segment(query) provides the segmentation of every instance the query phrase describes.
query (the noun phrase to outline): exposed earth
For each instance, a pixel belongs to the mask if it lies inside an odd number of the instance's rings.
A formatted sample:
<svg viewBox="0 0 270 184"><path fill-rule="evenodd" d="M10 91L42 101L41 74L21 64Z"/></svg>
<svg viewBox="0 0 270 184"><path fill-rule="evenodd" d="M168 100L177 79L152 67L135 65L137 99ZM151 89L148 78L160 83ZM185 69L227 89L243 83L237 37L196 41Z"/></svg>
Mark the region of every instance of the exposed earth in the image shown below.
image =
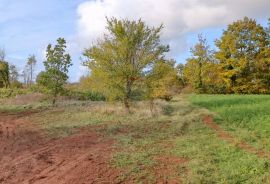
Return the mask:
<svg viewBox="0 0 270 184"><path fill-rule="evenodd" d="M117 183L118 179L119 173L116 169L110 167L108 163L110 159L113 149L114 141L103 137L96 134L93 128L86 128L82 129L76 134L68 137L60 138L50 138L30 122L27 122L24 117L28 116L30 113L10 114L2 114L0 116L0 184L51 184L55 183L60 184L79 184L102 183Z"/></svg>

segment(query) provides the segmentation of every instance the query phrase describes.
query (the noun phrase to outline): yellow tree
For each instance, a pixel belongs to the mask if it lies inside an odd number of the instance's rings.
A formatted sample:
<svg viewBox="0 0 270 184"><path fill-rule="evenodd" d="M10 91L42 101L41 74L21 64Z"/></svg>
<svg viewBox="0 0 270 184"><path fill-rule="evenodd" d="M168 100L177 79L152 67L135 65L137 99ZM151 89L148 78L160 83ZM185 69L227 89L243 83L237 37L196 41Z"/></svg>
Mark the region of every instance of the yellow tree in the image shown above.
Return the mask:
<svg viewBox="0 0 270 184"><path fill-rule="evenodd" d="M259 84L256 88L258 93L270 93L270 18L269 20L268 27L264 29L267 35L267 39L266 42L265 47L262 51L258 56L258 59L256 63L255 62L255 66L256 72L255 70L256 75L256 79L259 80L258 84Z"/></svg>
<svg viewBox="0 0 270 184"><path fill-rule="evenodd" d="M262 81L257 74L261 71L258 67L259 62L266 59L268 57L264 54L267 44L269 48L269 44L267 40L267 36L266 32L262 26L258 24L255 20L246 17L242 20L239 20L227 26L229 27L224 31L221 39L216 41L216 45L219 49L216 56L220 63L221 73L222 79L226 82L228 90L232 92L243 93L258 93L258 91L263 85Z"/></svg>
<svg viewBox="0 0 270 184"><path fill-rule="evenodd" d="M213 56L213 52L207 42L205 38L203 38L201 34L198 37L198 42L191 50L192 55L190 59L189 57L185 66L184 71L185 76L188 81L188 83L197 91L195 92L201 93L206 92L207 85L205 82L205 78L204 74L206 74L205 69L209 66L210 63L214 62Z"/></svg>
<svg viewBox="0 0 270 184"><path fill-rule="evenodd" d="M101 92L108 98L116 98L122 100L128 111L130 106L129 102L131 99L134 87L142 82L142 78L145 70L150 68L156 61L158 61L164 57L164 53L169 50L168 46L165 46L160 43L160 33L162 29L162 26L156 28L147 26L142 20L132 21L126 19L120 20L114 18L108 19L107 17L107 29L109 33L97 42L97 44L88 49L85 50L84 55L88 60L84 63L91 69L91 75L92 87Z"/></svg>
<svg viewBox="0 0 270 184"><path fill-rule="evenodd" d="M179 90L180 86L180 84L178 78L178 74L176 68L174 67L175 63L175 61L171 60L161 60L157 62L156 62L151 70L147 73L146 77L147 91L148 98L151 100L156 99L164 99L168 101L172 98L175 93Z"/></svg>

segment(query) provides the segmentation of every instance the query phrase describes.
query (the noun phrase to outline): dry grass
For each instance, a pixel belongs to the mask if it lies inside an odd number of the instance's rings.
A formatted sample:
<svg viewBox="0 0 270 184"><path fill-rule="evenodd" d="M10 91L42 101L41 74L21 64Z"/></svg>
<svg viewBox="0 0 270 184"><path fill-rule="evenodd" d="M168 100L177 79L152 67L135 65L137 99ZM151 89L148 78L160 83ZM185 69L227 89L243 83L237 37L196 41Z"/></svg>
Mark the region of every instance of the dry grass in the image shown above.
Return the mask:
<svg viewBox="0 0 270 184"><path fill-rule="evenodd" d="M150 107L150 103L147 101L143 101L133 102L130 110L132 115L137 115L135 116L142 117L149 118L149 117L161 115L163 112L163 108L167 103L167 102L160 100L158 100L154 102L154 107L152 111L151 111ZM106 103L96 102L92 102L93 106L92 104L88 109L88 111L90 111L93 113L97 113L105 115L110 115L123 116L127 115L127 111L123 104L119 102Z"/></svg>
<svg viewBox="0 0 270 184"><path fill-rule="evenodd" d="M29 94L17 95L16 97L12 98L4 99L0 100L0 103L3 105L27 105L41 102L43 100L46 98L45 95L44 95L40 93L33 93Z"/></svg>

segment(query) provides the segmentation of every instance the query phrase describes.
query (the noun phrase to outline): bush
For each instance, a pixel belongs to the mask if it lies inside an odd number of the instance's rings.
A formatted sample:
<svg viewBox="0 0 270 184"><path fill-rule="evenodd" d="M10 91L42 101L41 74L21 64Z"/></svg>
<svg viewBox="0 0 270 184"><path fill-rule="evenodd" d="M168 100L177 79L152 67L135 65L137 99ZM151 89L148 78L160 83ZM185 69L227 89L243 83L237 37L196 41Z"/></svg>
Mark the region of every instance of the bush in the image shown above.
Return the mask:
<svg viewBox="0 0 270 184"><path fill-rule="evenodd" d="M162 107L163 114L166 115L171 115L173 113L174 109L171 105L166 105Z"/></svg>
<svg viewBox="0 0 270 184"><path fill-rule="evenodd" d="M14 97L18 95L26 94L30 92L29 91L25 89L0 89L0 99Z"/></svg>
<svg viewBox="0 0 270 184"><path fill-rule="evenodd" d="M22 83L18 81L15 81L11 83L11 88L13 89L16 88L14 89L23 88L23 84Z"/></svg>
<svg viewBox="0 0 270 184"><path fill-rule="evenodd" d="M87 91L89 92L85 92L69 90L67 91L66 91L64 95L77 100L88 101L86 100L97 101L104 101L106 100L104 96L104 95L100 94L102 93Z"/></svg>

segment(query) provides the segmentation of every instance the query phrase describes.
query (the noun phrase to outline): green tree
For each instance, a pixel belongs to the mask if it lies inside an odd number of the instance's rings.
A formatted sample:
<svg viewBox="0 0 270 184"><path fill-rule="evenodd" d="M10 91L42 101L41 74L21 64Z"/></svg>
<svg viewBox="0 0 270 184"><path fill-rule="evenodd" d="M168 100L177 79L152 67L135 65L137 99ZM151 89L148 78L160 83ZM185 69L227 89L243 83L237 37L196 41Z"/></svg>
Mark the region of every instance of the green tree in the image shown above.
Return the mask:
<svg viewBox="0 0 270 184"><path fill-rule="evenodd" d="M5 51L4 49L0 49L0 87L4 87L6 88L10 87L9 70L9 64L5 59Z"/></svg>
<svg viewBox="0 0 270 184"><path fill-rule="evenodd" d="M182 88L185 86L186 86L186 81L184 73L185 67L185 65L181 63L177 65L176 68L179 81L180 84Z"/></svg>
<svg viewBox="0 0 270 184"><path fill-rule="evenodd" d="M207 63L212 62L213 62L213 52L208 44L205 38L204 39L202 35L198 35L198 42L191 50L192 55L191 58L188 58L187 61L184 71L186 77L188 81L196 91L196 92L201 93L205 92L206 88L205 90L206 85L204 82L204 78L203 73L204 75L204 69Z"/></svg>
<svg viewBox="0 0 270 184"><path fill-rule="evenodd" d="M144 71L156 62L160 60L164 57L164 53L169 51L169 47L165 46L160 43L160 33L163 27L153 28L148 27L142 20L132 21L126 19L122 20L118 20L115 18L107 19L107 29L109 34L104 36L104 38L98 41L97 44L90 48L85 50L84 54L88 59L85 64L90 68L93 87L104 93L107 98L117 98L122 100L128 111L130 107L130 102L134 88L137 84L142 82Z"/></svg>
<svg viewBox="0 0 270 184"><path fill-rule="evenodd" d="M22 88L23 86L21 82L19 80L19 73L15 65L11 65L9 66L9 70L10 86L12 88Z"/></svg>
<svg viewBox="0 0 270 184"><path fill-rule="evenodd" d="M221 39L216 41L216 45L219 49L217 53L216 52L216 57L219 61L221 69L221 75L223 79L226 83L228 91L232 92L241 93L260 93L260 91L264 91L265 85L261 78L260 74L265 67L263 66L269 56L267 56L267 47L269 47L269 40L267 40L267 34L264 28L254 20L246 17L242 20L239 20L227 26L227 30L224 31ZM261 69L258 65L261 65Z"/></svg>
<svg viewBox="0 0 270 184"><path fill-rule="evenodd" d="M11 83L16 82L18 81L19 75L18 71L15 65L10 65L9 68L10 81Z"/></svg>
<svg viewBox="0 0 270 184"><path fill-rule="evenodd" d="M63 87L66 82L68 78L68 68L72 65L71 62L71 58L69 54L65 52L66 46L66 42L64 38L57 38L57 43L54 48L51 44L48 45L46 53L46 61L44 61L45 71L46 72L41 73L38 79L39 83L45 87L47 92L51 95L52 95L52 100L53 104L55 104L57 96L63 91Z"/></svg>
<svg viewBox="0 0 270 184"><path fill-rule="evenodd" d="M33 83L34 69L37 62L35 55L30 55L27 60L26 69L27 69L26 72L28 76L27 78L29 79L28 83L31 84Z"/></svg>
<svg viewBox="0 0 270 184"><path fill-rule="evenodd" d="M270 47L270 17L268 20L268 27L265 28L265 31L267 35L267 39L268 47Z"/></svg>

